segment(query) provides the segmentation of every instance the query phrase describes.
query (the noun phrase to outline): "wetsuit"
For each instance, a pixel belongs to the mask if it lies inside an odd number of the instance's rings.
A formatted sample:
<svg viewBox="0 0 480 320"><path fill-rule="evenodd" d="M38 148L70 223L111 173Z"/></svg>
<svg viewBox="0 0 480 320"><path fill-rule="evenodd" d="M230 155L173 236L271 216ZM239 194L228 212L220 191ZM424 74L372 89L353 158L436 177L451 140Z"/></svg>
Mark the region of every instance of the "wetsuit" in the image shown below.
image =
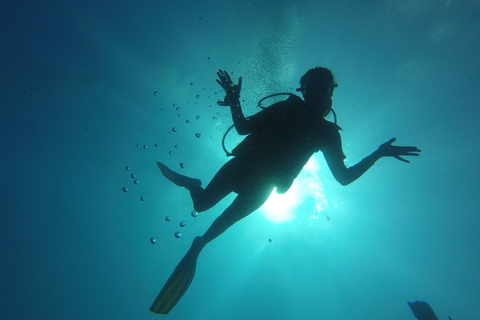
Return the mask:
<svg viewBox="0 0 480 320"><path fill-rule="evenodd" d="M291 95L288 99L274 104L251 117L242 119L243 115L233 117L235 124L242 127L241 133L248 135L232 152L236 159L231 160L238 169L238 190L249 186L242 183L260 179L270 181L277 189L277 193L285 193L291 186L293 182L309 159L316 152L321 151L342 161L347 157L343 154L338 125L319 117L313 117L309 111L304 100L295 95Z"/></svg>

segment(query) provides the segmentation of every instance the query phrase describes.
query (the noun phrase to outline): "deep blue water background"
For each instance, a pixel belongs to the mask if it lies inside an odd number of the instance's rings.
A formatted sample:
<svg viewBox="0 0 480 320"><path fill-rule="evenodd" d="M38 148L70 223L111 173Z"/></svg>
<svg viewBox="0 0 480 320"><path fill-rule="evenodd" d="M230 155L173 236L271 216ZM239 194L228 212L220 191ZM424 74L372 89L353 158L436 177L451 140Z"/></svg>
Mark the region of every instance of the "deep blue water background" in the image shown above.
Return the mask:
<svg viewBox="0 0 480 320"><path fill-rule="evenodd" d="M334 101L349 166L357 162L395 135L398 145L418 145L424 152L409 165L393 159L381 159L363 178L344 188L332 178L321 154L313 157L320 169L306 174L320 181L324 207L319 213L311 195L295 208L290 222L274 224L257 211L206 247L199 259L196 279L168 319L414 319L406 301L425 300L432 305L440 319L477 319L480 315L480 277L478 189L480 70L480 3L476 1L228 1L17 1L0 3L0 139L1 143L0 244L0 319L152 319L161 317L148 312L150 305L195 236L202 234L233 198L229 197L214 208L192 219L189 193L163 179L154 162L159 159L179 172L208 181L227 159L220 147L221 137L231 123L228 110L215 105L223 97L214 79L219 67L232 72L232 77L244 76L242 96L245 114L257 113L256 101L270 93L293 90L307 69L319 65L332 69L340 86L335 92ZM233 133L227 143L239 142ZM183 231L180 239L174 238L175 231ZM178 225L181 220L188 223L182 230ZM141 183L133 184L132 172Z"/></svg>

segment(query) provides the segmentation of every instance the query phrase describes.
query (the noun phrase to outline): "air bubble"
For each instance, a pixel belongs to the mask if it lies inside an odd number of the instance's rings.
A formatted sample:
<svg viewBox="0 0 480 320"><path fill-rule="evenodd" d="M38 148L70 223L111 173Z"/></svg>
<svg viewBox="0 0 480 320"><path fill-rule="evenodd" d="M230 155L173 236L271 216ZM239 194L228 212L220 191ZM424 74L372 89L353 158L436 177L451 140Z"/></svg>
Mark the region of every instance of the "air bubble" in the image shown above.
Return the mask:
<svg viewBox="0 0 480 320"><path fill-rule="evenodd" d="M151 237L150 240L151 244L155 244L157 240L155 239L157 238Z"/></svg>
<svg viewBox="0 0 480 320"><path fill-rule="evenodd" d="M140 199L141 201L145 201L147 199L143 196L141 196Z"/></svg>
<svg viewBox="0 0 480 320"><path fill-rule="evenodd" d="M270 239L268 239L269 242L273 242L272 241L271 237Z"/></svg>
<svg viewBox="0 0 480 320"><path fill-rule="evenodd" d="M167 222L171 220L172 219L168 216L166 216L165 218L165 222L166 220Z"/></svg>
<svg viewBox="0 0 480 320"><path fill-rule="evenodd" d="M173 127L172 130L173 132L177 132L177 128L175 127Z"/></svg>
<svg viewBox="0 0 480 320"><path fill-rule="evenodd" d="M188 120L186 120L187 125L189 123L191 122Z"/></svg>
<svg viewBox="0 0 480 320"><path fill-rule="evenodd" d="M196 117L197 120L201 118L200 117L198 114Z"/></svg>
<svg viewBox="0 0 480 320"><path fill-rule="evenodd" d="M186 226L186 222L182 221L183 222L180 222L179 226L181 227L185 227Z"/></svg>
<svg viewBox="0 0 480 320"><path fill-rule="evenodd" d="M157 95L158 97L159 93L158 91L154 91L153 93L156 97Z"/></svg>
<svg viewBox="0 0 480 320"><path fill-rule="evenodd" d="M124 188L122 189L124 192L128 192L130 190L126 187L122 187Z"/></svg>
<svg viewBox="0 0 480 320"><path fill-rule="evenodd" d="M172 155L173 155L173 151L169 151L169 154Z"/></svg>
<svg viewBox="0 0 480 320"><path fill-rule="evenodd" d="M136 175L132 173L131 176L131 178L135 179L136 177Z"/></svg>
<svg viewBox="0 0 480 320"><path fill-rule="evenodd" d="M134 179L134 184L138 185L140 182L137 178L135 181Z"/></svg>
<svg viewBox="0 0 480 320"><path fill-rule="evenodd" d="M185 164L184 163L180 163L180 167L183 168L185 168Z"/></svg>
<svg viewBox="0 0 480 320"><path fill-rule="evenodd" d="M157 143L156 142L154 146L156 147L159 147L159 144Z"/></svg>
<svg viewBox="0 0 480 320"><path fill-rule="evenodd" d="M182 235L182 233L180 232L176 232L175 235L176 238L180 238Z"/></svg>
<svg viewBox="0 0 480 320"><path fill-rule="evenodd" d="M197 94L196 97L198 100L200 97L200 95Z"/></svg>
<svg viewBox="0 0 480 320"><path fill-rule="evenodd" d="M191 213L192 218L193 217L197 217L199 213L197 211L193 210Z"/></svg>
<svg viewBox="0 0 480 320"><path fill-rule="evenodd" d="M149 147L146 145L144 145L143 148L146 149Z"/></svg>
<svg viewBox="0 0 480 320"><path fill-rule="evenodd" d="M130 167L128 166L127 165L125 169L127 170L130 170Z"/></svg>
<svg viewBox="0 0 480 320"><path fill-rule="evenodd" d="M197 138L201 138L201 134L200 133L196 133L195 135Z"/></svg>
<svg viewBox="0 0 480 320"><path fill-rule="evenodd" d="M195 84L192 82L190 82L190 85L193 86Z"/></svg>

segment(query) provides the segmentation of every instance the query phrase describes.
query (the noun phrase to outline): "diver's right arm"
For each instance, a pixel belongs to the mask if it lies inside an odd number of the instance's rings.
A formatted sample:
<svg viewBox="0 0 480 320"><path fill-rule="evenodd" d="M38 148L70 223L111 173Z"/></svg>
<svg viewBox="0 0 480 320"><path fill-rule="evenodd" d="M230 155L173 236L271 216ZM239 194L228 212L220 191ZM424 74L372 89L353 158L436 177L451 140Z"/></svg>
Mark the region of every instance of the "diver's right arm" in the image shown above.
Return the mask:
<svg viewBox="0 0 480 320"><path fill-rule="evenodd" d="M245 117L241 108L241 106L239 100L237 100L237 101L231 104L230 105L232 118L236 129L239 135L246 135L252 132L251 127L249 122Z"/></svg>
<svg viewBox="0 0 480 320"><path fill-rule="evenodd" d="M219 79L215 79L225 91L225 96L224 101L218 101L217 104L221 106L230 106L233 121L238 134L243 135L248 134L252 132L251 124L249 122L245 117L241 108L240 101L240 93L242 81L242 77L240 77L237 85L235 85L226 71L219 70L217 73Z"/></svg>

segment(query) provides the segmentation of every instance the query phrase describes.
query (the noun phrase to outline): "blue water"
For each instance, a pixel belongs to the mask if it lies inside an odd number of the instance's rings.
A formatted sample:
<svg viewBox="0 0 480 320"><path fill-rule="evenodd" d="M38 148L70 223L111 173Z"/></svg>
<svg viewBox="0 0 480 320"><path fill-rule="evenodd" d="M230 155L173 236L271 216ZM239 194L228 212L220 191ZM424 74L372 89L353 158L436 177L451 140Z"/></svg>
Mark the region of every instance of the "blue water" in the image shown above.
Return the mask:
<svg viewBox="0 0 480 320"><path fill-rule="evenodd" d="M260 111L255 102L268 94L296 89L300 77L310 68L321 65L332 69L339 84L334 99L348 165L353 165L395 135L398 145L418 145L424 152L409 165L391 158L383 159L355 183L343 188L333 179L321 154L317 154L295 183L295 190L283 196L286 205L265 207L237 224L205 248L199 258L196 276L186 295L166 318L173 319L382 319L399 320L414 319L406 301L427 300L441 319L477 319L480 315L480 277L478 189L480 70L480 4L476 1L230 1L4 1L0 6L0 134L2 191L0 195L0 319L155 319L163 316L151 314L148 308L195 236L200 235L233 199L233 195L194 219L188 192L164 179L154 163L158 159L181 173L208 181L227 159L221 148L222 135L231 123L229 111L215 103L224 97L214 79L219 68L230 71L234 80L243 75L242 101L246 115ZM230 150L240 138L233 133L226 140Z"/></svg>

